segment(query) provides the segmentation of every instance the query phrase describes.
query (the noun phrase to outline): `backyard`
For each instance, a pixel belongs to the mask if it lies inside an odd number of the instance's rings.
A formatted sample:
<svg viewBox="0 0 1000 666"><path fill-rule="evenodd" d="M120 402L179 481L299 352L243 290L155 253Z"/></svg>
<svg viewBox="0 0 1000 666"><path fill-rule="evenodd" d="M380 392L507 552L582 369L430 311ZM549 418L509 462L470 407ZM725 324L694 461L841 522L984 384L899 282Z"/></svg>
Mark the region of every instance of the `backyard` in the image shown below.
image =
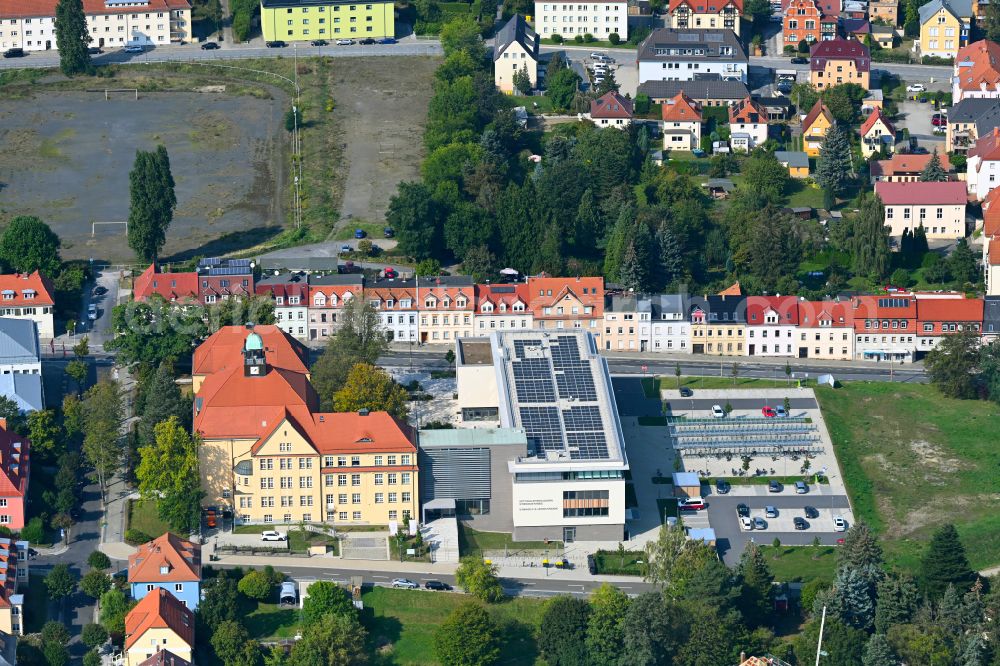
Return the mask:
<svg viewBox="0 0 1000 666"><path fill-rule="evenodd" d="M153 538L158 537L169 530L168 525L159 519L155 502L149 501L129 500L128 509L128 529L140 531Z"/></svg>
<svg viewBox="0 0 1000 666"><path fill-rule="evenodd" d="M563 549L563 544L559 541L540 542L526 541L513 541L510 533L476 531L459 521L458 539L459 543L459 551L462 556L471 555L482 555L484 551L502 551L506 549L512 552L528 550L548 551L554 553Z"/></svg>
<svg viewBox="0 0 1000 666"><path fill-rule="evenodd" d="M771 545L760 545L761 550L776 581L783 582L796 582L807 583L812 580L817 579L827 582L832 582L836 568L836 548L829 546L780 546L776 549Z"/></svg>

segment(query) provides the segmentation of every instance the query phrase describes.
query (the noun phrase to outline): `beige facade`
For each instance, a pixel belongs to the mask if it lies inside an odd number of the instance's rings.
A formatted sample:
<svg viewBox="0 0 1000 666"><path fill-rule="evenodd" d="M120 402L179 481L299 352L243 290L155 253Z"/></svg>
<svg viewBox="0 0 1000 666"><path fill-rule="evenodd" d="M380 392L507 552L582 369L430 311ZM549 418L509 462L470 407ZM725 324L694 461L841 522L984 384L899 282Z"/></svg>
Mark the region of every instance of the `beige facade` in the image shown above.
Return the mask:
<svg viewBox="0 0 1000 666"><path fill-rule="evenodd" d="M505 48L503 52L494 62L495 85L503 92L510 94L515 93L513 81L515 72L519 70L526 70L533 88L537 87L538 82L537 69L538 64L535 55L531 53L520 43L515 41Z"/></svg>
<svg viewBox="0 0 1000 666"><path fill-rule="evenodd" d="M870 72L866 69L862 71L858 71L855 60L850 58L839 60L830 59L826 61L825 66L822 70L814 70L810 72L810 83L819 90L826 88L849 83L853 83L861 86L867 91L870 86Z"/></svg>
<svg viewBox="0 0 1000 666"><path fill-rule="evenodd" d="M168 651L179 657L193 663L192 647L179 635L173 630L163 627L154 627L146 630L129 648L126 653L125 666L137 666L160 651Z"/></svg>
<svg viewBox="0 0 1000 666"><path fill-rule="evenodd" d="M854 356L854 333L852 327L841 327L835 328L827 326L804 327L800 324L797 330L799 357L803 357L801 352L805 351L805 357L826 360L852 360Z"/></svg>
<svg viewBox="0 0 1000 666"><path fill-rule="evenodd" d="M725 356L744 356L744 346L746 334L746 326L742 323L706 323L693 322L691 328L691 348L696 353Z"/></svg>

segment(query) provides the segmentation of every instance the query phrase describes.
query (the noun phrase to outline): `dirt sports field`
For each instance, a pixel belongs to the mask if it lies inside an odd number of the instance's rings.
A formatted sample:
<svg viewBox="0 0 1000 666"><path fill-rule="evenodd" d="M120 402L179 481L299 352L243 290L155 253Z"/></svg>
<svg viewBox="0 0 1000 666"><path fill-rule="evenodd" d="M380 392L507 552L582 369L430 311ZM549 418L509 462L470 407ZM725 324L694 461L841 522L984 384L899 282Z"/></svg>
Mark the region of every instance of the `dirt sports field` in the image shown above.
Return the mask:
<svg viewBox="0 0 1000 666"><path fill-rule="evenodd" d="M32 214L43 218L64 241L64 258L90 258L115 262L131 260L122 225L98 225L96 236L91 237L92 222L125 221L129 210L129 173L137 149L150 149L161 143L168 148L177 190L178 206L163 254L211 254L213 241L234 232L264 231L283 222L275 190L282 178L282 111L277 101L246 96L187 92L141 93L138 100L128 94L113 94L107 102L103 92L41 92L28 99L0 99L0 209L3 215Z"/></svg>

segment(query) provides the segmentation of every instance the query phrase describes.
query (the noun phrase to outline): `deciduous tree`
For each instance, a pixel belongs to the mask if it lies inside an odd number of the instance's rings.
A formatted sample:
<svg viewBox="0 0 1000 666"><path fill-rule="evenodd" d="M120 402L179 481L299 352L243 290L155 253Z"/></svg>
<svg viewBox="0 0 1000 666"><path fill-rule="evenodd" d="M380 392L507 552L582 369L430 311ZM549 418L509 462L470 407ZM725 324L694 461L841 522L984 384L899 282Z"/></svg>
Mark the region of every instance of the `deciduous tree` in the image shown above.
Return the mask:
<svg viewBox="0 0 1000 666"><path fill-rule="evenodd" d="M440 256L443 245L443 220L432 197L432 192L424 183L410 182L399 183L397 194L391 198L385 219L394 228L399 250L420 259Z"/></svg>
<svg viewBox="0 0 1000 666"><path fill-rule="evenodd" d="M965 330L944 336L928 354L925 360L925 364L930 380L944 395L952 398L967 399L976 397L979 378L978 367L981 356L979 334L967 326Z"/></svg>
<svg viewBox="0 0 1000 666"><path fill-rule="evenodd" d="M128 222L128 244L142 262L155 262L166 240L166 232L172 220L177 201L174 191L174 181L170 171L169 158L165 148L161 145L154 151L137 151L133 168L129 175L131 200Z"/></svg>
<svg viewBox="0 0 1000 666"><path fill-rule="evenodd" d="M622 648L625 643L625 627L626 617L630 604L630 599L624 592L608 583L604 583L590 595L589 602L591 609L588 622L585 643L592 664L617 664L622 654Z"/></svg>
<svg viewBox="0 0 1000 666"><path fill-rule="evenodd" d="M334 394L343 387L352 368L359 363L374 365L387 348L388 344L380 325L377 311L359 295L349 300L344 306L341 316L341 326L327 344L321 356L312 367L312 382L320 398L323 409L327 410L331 407Z"/></svg>
<svg viewBox="0 0 1000 666"><path fill-rule="evenodd" d="M156 502L158 516L177 532L188 534L197 529L200 519L200 502L201 498L198 450L198 441L187 432L175 415L154 427L154 442L139 449L140 462L136 470L139 489L144 500Z"/></svg>
<svg viewBox="0 0 1000 666"><path fill-rule="evenodd" d="M62 439L62 431L60 427L54 410L49 409L31 412L27 415L27 429L33 455L38 459L50 462L54 462L65 448Z"/></svg>
<svg viewBox="0 0 1000 666"><path fill-rule="evenodd" d="M358 363L349 372L344 386L333 395L334 410L340 412L356 412L363 409L371 411L386 411L397 418L405 419L408 412L408 393L400 386L381 368L365 363Z"/></svg>
<svg viewBox="0 0 1000 666"><path fill-rule="evenodd" d="M103 594L100 599L100 624L111 634L123 635L125 630L125 617L135 602L130 602L122 591L116 588L112 588Z"/></svg>
<svg viewBox="0 0 1000 666"><path fill-rule="evenodd" d="M448 615L435 632L434 637L434 648L438 661L444 666L490 666L499 660L501 639L499 628L481 603L469 601L457 607Z"/></svg>
<svg viewBox="0 0 1000 666"><path fill-rule="evenodd" d="M546 601L541 618L538 642L540 651L547 663L553 666L572 666L586 662L588 655L586 644L587 627L590 609L586 601L573 597L559 595Z"/></svg>
<svg viewBox="0 0 1000 666"><path fill-rule="evenodd" d="M233 621L224 621L216 628L211 637L211 644L216 656L224 666L257 666L261 658L260 646L256 640L251 639L249 633L240 623Z"/></svg>
<svg viewBox="0 0 1000 666"><path fill-rule="evenodd" d="M44 580L49 598L58 601L70 595L75 591L77 583L77 578L70 570L67 564L58 564L53 566L52 570L46 575Z"/></svg>
<svg viewBox="0 0 1000 666"><path fill-rule="evenodd" d="M495 566L487 564L479 557L469 556L462 559L455 575L457 583L469 594L483 601L490 602L496 602L502 599L504 594Z"/></svg>
<svg viewBox="0 0 1000 666"><path fill-rule="evenodd" d="M50 278L55 276L60 268L59 250L61 242L58 236L39 218L32 216L15 216L9 223L0 237L0 262L10 270L28 274L37 270Z"/></svg>
<svg viewBox="0 0 1000 666"><path fill-rule="evenodd" d="M657 666L663 664L672 664L674 657L687 640L689 627L686 613L677 605L665 599L660 592L646 592L633 600L627 612L625 622L625 639L622 649L623 657L620 663L632 666Z"/></svg>
<svg viewBox="0 0 1000 666"><path fill-rule="evenodd" d="M290 655L289 666L362 666L368 663L367 644L367 633L353 614L328 614L304 629L302 639L296 643Z"/></svg>
<svg viewBox="0 0 1000 666"><path fill-rule="evenodd" d="M327 614L347 614L355 612L353 606L346 590L336 584L329 581L319 581L310 585L308 591L308 596L304 599L301 614L303 625L307 626L317 622Z"/></svg>
<svg viewBox="0 0 1000 666"><path fill-rule="evenodd" d="M260 571L252 570L243 576L238 583L238 588L239 592L251 599L259 601L265 601L272 596L274 589L271 581L267 575Z"/></svg>
<svg viewBox="0 0 1000 666"><path fill-rule="evenodd" d="M100 599L103 594L111 587L111 581L107 574L102 571L96 570L91 570L80 579L80 589L89 596L95 599Z"/></svg>

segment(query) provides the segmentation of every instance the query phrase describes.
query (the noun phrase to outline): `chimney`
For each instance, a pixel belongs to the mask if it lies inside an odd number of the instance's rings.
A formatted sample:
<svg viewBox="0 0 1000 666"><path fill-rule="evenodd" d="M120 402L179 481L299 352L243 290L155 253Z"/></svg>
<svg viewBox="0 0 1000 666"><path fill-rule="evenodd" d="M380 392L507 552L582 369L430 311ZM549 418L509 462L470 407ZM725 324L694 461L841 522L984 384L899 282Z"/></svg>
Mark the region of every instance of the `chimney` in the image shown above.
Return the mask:
<svg viewBox="0 0 1000 666"><path fill-rule="evenodd" d="M371 413L370 412L367 408L363 408L358 411L358 415L361 416L367 416Z"/></svg>

